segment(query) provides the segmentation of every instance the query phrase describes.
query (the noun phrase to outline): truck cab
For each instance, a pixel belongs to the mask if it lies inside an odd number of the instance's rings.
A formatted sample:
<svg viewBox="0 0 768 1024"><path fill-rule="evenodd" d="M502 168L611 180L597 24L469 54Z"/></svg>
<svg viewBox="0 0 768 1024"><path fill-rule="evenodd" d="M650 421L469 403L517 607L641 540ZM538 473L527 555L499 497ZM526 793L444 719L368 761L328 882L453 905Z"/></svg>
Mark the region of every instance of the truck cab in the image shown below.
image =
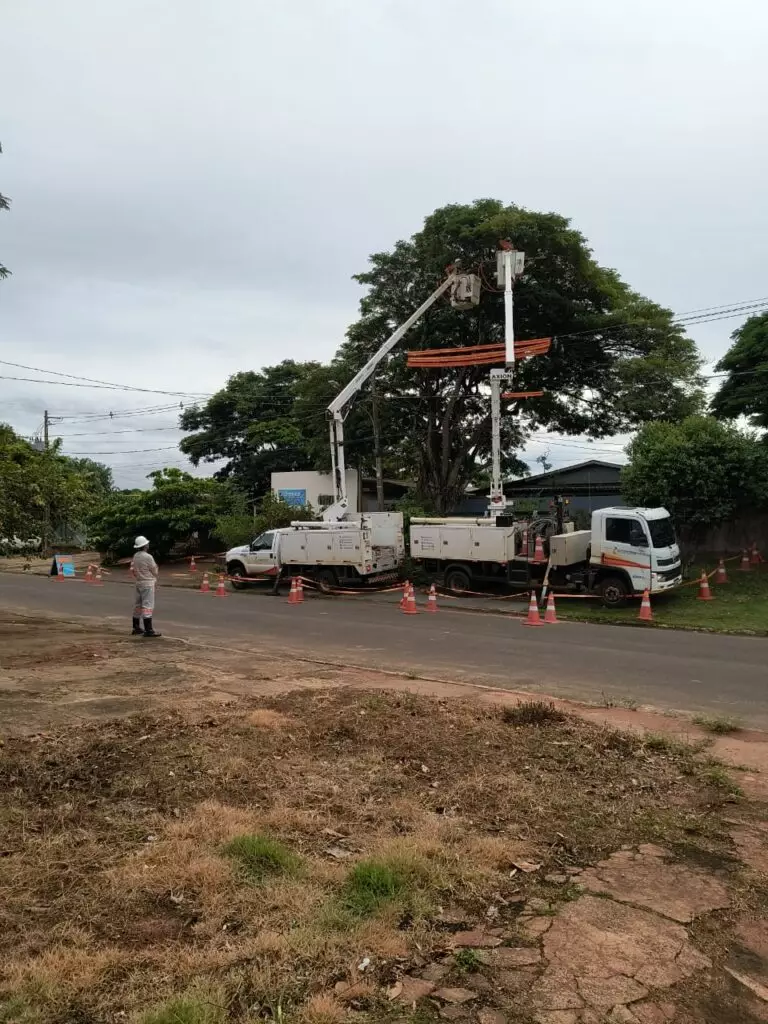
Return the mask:
<svg viewBox="0 0 768 1024"><path fill-rule="evenodd" d="M237 583L237 577L261 577L272 578L278 574L280 567L280 561L278 555L278 530L270 530L259 535L248 545L243 545L230 549L226 554L227 573L236 588L243 585Z"/></svg>
<svg viewBox="0 0 768 1024"><path fill-rule="evenodd" d="M651 593L660 593L680 583L682 579L682 567L679 548L669 513L663 508L636 508L610 507L593 512L589 561L593 587L599 591L606 605L620 606L628 596L640 594L646 589Z"/></svg>

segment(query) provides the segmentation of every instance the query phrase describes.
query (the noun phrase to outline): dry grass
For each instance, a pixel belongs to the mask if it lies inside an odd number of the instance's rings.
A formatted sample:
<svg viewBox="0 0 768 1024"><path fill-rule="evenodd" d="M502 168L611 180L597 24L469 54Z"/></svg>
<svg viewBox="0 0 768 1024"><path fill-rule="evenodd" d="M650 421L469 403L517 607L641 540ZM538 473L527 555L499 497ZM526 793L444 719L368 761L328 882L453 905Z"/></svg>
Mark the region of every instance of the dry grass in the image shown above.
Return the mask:
<svg viewBox="0 0 768 1024"><path fill-rule="evenodd" d="M722 779L690 749L627 737L558 714L511 726L497 709L408 695L338 691L297 692L264 703L191 718L165 714L123 720L31 740L10 739L0 751L0 1022L96 1024L124 1011L130 1024L209 1024L262 1018L307 1024L340 1024L348 1007L376 1018L381 991L420 959L445 956L447 940L439 908L453 908L472 921L482 921L490 903L499 909L496 923L513 935L522 897L543 892L538 876L514 871L515 862L536 861L549 871L595 861L623 844L650 840L691 844L694 830L711 846L717 843L716 804L726 796ZM301 864L301 873L261 871L256 885L224 851L243 836L269 838L279 866ZM340 980L354 985L347 996L333 991ZM364 975L357 968L366 956L372 964Z"/></svg>

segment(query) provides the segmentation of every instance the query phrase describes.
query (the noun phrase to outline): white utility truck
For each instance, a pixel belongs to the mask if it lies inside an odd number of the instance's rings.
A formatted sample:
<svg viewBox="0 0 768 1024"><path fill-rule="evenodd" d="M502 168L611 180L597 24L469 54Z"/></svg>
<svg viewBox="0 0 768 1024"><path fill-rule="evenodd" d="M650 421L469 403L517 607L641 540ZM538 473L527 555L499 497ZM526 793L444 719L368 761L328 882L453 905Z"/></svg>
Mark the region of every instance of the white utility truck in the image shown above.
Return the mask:
<svg viewBox="0 0 768 1024"><path fill-rule="evenodd" d="M456 593L476 588L477 584L502 583L512 587L544 586L599 593L605 605L619 607L629 598L648 589L651 594L662 592L682 582L681 560L672 522L666 509L613 507L592 512L591 530L574 531L572 523L563 524L558 531L554 519L515 520L509 515L499 515L495 519L415 518L410 521L410 554L428 574ZM541 537L543 557L536 562L535 536Z"/></svg>
<svg viewBox="0 0 768 1024"><path fill-rule="evenodd" d="M337 522L295 522L288 527L264 532L249 545L231 549L226 555L227 572L236 588L245 586L249 578L274 579L299 575L315 580L323 589L339 586L362 586L396 579L404 554L403 513L345 513L345 520Z"/></svg>

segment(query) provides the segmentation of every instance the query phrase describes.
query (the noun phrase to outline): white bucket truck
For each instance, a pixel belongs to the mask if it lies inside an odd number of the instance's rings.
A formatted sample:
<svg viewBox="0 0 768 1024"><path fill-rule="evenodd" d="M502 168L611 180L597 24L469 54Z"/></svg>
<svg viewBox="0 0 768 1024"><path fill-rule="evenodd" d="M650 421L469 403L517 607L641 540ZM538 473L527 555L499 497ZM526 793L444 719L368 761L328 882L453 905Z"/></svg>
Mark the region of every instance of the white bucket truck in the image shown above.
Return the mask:
<svg viewBox="0 0 768 1024"><path fill-rule="evenodd" d="M361 586L395 579L404 555L403 520L402 513L346 513L344 520L337 522L294 522L288 527L267 531L256 538L251 544L231 549L226 555L227 572L236 588L244 586L249 578L272 579L301 576L315 580L323 589L339 586Z"/></svg>
<svg viewBox="0 0 768 1024"><path fill-rule="evenodd" d="M646 588L651 594L663 592L682 582L681 556L668 510L663 509L613 507L592 512L591 530L575 531L568 522L557 532L554 519L514 520L509 514L490 519L413 518L411 522L410 554L432 578L441 580L448 589L458 593L494 582L522 588L543 586L598 593L607 606L620 607L630 596L641 595ZM542 557L536 561L536 537L542 538Z"/></svg>

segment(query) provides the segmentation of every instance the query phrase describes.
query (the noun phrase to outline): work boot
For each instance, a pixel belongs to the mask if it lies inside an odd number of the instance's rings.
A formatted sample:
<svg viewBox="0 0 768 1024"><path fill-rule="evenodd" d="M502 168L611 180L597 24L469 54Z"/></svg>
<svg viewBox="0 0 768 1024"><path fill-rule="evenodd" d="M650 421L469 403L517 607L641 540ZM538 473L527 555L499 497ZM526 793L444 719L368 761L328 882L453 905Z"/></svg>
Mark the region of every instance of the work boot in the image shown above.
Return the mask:
<svg viewBox="0 0 768 1024"><path fill-rule="evenodd" d="M143 635L144 632L142 628L141 619L138 617L133 617L132 624L133 624L132 633L131 635L135 636L139 635Z"/></svg>
<svg viewBox="0 0 768 1024"><path fill-rule="evenodd" d="M144 631L143 635L147 638L154 638L159 637L163 635L153 630L152 617L144 617Z"/></svg>

